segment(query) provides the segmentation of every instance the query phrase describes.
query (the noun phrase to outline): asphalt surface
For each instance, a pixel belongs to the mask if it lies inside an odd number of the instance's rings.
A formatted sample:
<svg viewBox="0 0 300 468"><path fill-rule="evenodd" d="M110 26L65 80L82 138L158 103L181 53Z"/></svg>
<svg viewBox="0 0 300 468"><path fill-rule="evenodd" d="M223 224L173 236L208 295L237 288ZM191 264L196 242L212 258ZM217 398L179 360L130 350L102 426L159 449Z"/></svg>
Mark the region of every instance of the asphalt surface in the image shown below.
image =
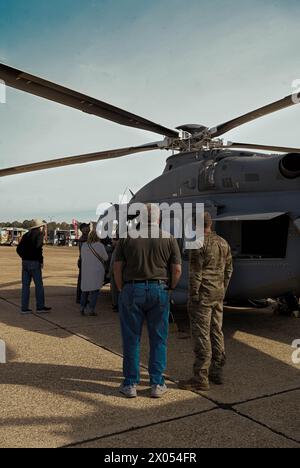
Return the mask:
<svg viewBox="0 0 300 468"><path fill-rule="evenodd" d="M236 447L267 447L300 448L300 365L292 362L292 342L300 337L300 319L273 316L270 310L229 312L225 314L225 331L227 352L226 383L223 387L212 386L211 392L201 394L178 390L175 381L190 376L193 362L192 342L187 334L179 334L174 325L170 326L168 377L169 391L163 399L155 400L149 398L147 367L148 342L145 332L142 344L142 382L137 400L126 400L118 391L122 376L122 353L118 316L111 309L108 289L104 290L98 305L99 316L95 318L81 317L74 299L76 280L77 250L65 248L45 248L46 266L44 272L47 302L53 309L51 314L43 316L34 315L23 317L19 315L20 293L20 263L13 248L0 247L0 338L6 342L8 363L0 365L0 447L82 447L129 448L133 447L158 448ZM34 293L31 303L34 309Z"/></svg>

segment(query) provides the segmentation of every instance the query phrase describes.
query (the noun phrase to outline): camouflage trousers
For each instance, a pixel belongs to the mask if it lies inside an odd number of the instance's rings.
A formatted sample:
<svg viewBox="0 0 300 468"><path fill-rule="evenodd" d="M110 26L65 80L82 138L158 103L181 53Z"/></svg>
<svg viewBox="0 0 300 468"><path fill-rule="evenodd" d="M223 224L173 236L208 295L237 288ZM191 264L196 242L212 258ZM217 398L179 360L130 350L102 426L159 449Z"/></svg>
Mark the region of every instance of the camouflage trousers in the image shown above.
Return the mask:
<svg viewBox="0 0 300 468"><path fill-rule="evenodd" d="M209 304L200 300L200 302L189 302L189 313L191 325L191 330L194 343L195 362L194 365L194 375L198 377L200 372L217 370L223 367L226 362L224 337L222 329L223 325L223 301L213 302Z"/></svg>

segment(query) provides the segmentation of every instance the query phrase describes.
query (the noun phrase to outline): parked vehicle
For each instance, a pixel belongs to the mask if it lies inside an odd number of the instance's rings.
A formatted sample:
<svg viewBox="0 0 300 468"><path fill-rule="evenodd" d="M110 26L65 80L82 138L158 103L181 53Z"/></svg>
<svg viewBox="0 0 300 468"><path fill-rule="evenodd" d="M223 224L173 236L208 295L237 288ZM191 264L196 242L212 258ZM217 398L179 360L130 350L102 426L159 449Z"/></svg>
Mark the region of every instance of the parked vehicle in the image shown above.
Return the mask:
<svg viewBox="0 0 300 468"><path fill-rule="evenodd" d="M0 245L17 246L25 233L29 231L26 230L21 228L16 228L12 227L14 228L0 228Z"/></svg>
<svg viewBox="0 0 300 468"><path fill-rule="evenodd" d="M76 246L78 242L78 240L76 236L76 231L74 230L63 230L57 229L54 231L52 231L48 233L48 243L55 246Z"/></svg>

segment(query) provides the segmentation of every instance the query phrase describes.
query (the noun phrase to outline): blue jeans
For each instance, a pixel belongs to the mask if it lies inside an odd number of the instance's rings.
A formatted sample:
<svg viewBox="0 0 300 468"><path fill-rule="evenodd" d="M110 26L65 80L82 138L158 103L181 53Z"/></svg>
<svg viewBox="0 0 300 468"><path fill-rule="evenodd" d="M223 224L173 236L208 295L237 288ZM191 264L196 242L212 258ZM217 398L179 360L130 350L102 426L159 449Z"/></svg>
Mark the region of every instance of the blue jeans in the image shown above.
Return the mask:
<svg viewBox="0 0 300 468"><path fill-rule="evenodd" d="M39 261L23 261L22 264L22 310L26 310L29 308L30 294L30 287L32 279L33 279L35 286L37 309L43 309L45 306L45 299L43 283L41 265Z"/></svg>
<svg viewBox="0 0 300 468"><path fill-rule="evenodd" d="M81 292L81 309L84 310L87 306L87 304L91 312L94 312L96 307L97 301L99 294L99 290L95 290L97 291L85 292Z"/></svg>
<svg viewBox="0 0 300 468"><path fill-rule="evenodd" d="M167 343L169 323L169 295L164 284L148 283L125 284L119 298L121 327L123 342L123 353L124 357L123 361L124 385L140 384L140 346L143 324L146 319L150 345L150 355L148 367L151 385L164 385L164 379L163 374L166 368L167 362Z"/></svg>

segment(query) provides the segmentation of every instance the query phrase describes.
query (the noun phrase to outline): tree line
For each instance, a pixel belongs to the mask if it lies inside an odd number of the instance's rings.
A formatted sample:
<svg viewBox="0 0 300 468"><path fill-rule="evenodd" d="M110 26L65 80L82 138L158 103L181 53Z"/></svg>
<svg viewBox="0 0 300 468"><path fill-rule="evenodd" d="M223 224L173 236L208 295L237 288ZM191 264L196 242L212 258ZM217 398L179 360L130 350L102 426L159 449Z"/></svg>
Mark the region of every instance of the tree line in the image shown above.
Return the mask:
<svg viewBox="0 0 300 468"><path fill-rule="evenodd" d="M11 222L0 222L0 228L20 228L28 230L29 229L33 226L33 220L25 220L22 222L17 221ZM47 225L48 232L49 231L53 231L57 229L64 230L69 230L74 229L73 225L66 222L56 223L58 222L52 222L46 223L48 222L44 221Z"/></svg>

